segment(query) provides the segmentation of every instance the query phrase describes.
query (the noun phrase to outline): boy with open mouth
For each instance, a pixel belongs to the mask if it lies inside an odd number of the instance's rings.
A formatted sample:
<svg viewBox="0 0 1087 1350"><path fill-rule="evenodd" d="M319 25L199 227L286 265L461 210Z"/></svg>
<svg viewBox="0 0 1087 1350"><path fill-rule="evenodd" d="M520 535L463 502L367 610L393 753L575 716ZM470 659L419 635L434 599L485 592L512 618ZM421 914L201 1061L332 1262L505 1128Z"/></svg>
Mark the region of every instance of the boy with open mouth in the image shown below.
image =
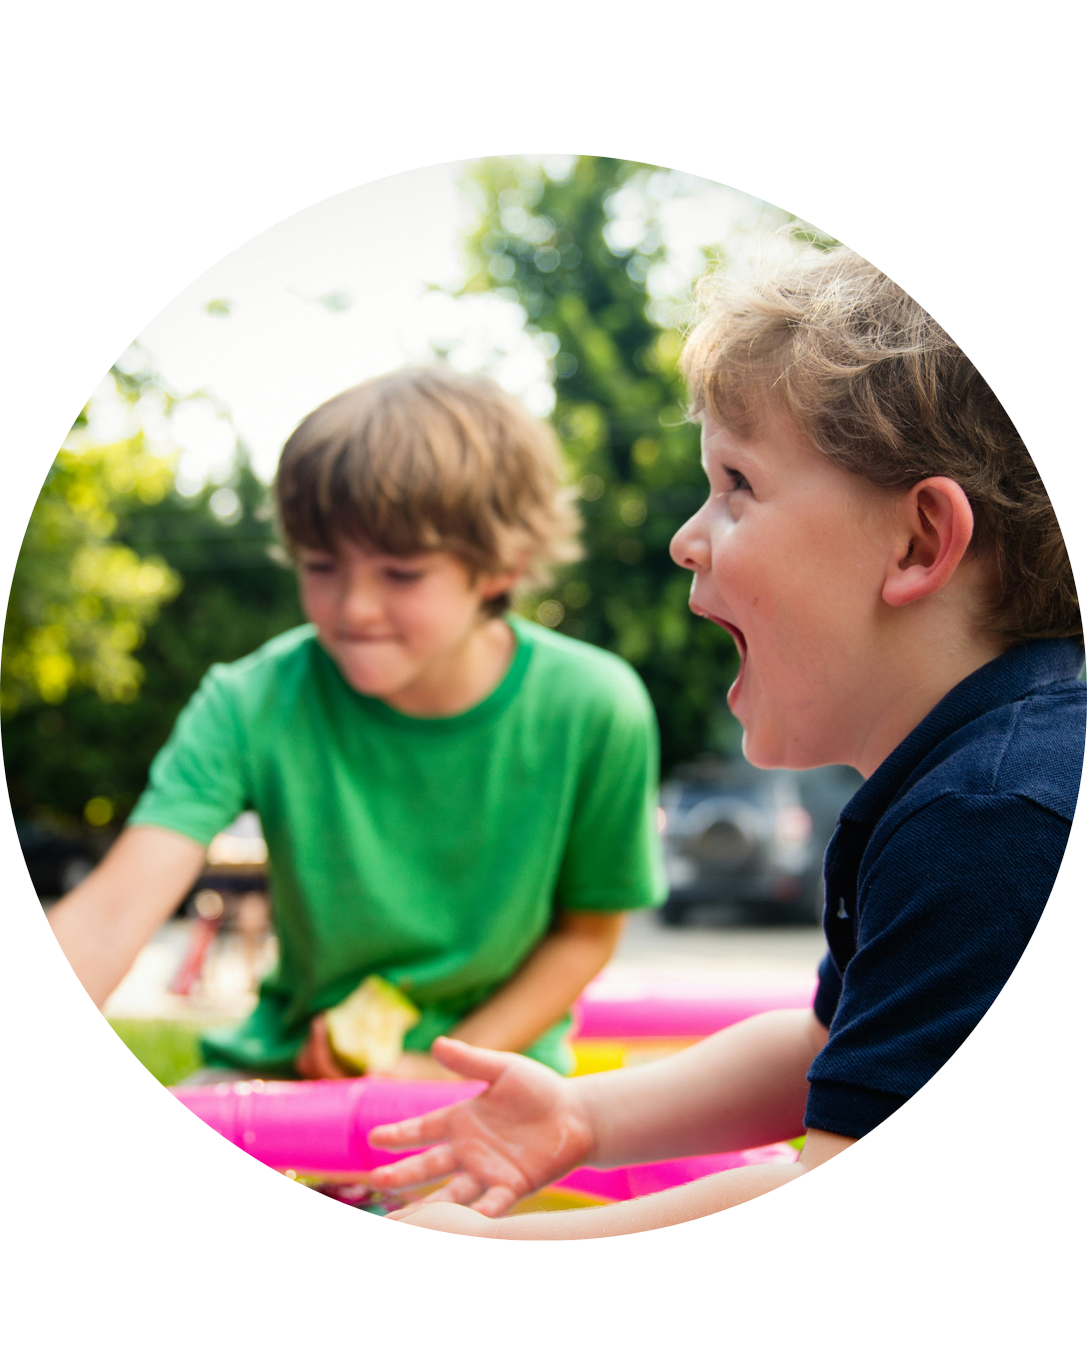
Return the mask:
<svg viewBox="0 0 1087 1350"><path fill-rule="evenodd" d="M825 860L827 942L813 1010L764 1013L653 1065L567 1080L519 1059L439 1039L432 1052L448 1068L493 1085L476 1099L371 1134L380 1148L433 1147L374 1172L374 1185L400 1188L448 1177L426 1200L396 1213L401 1221L490 1238L578 1238L642 1231L720 1211L806 1174L869 1133L927 1083L969 1035L1014 969L1046 903L1064 852L1080 783L1085 729L1082 628L1072 574L1055 515L1034 464L1004 410L972 364L932 318L876 268L842 248L764 269L744 283L716 288L684 354L694 416L701 420L709 499L672 541L673 560L693 573L691 609L733 634L742 661L728 701L744 729L744 754L759 767L852 764L867 780L843 811ZM807 1132L797 1162L736 1169L667 1192L600 1209L499 1218L516 1199L586 1162L598 1167L755 1147Z"/></svg>

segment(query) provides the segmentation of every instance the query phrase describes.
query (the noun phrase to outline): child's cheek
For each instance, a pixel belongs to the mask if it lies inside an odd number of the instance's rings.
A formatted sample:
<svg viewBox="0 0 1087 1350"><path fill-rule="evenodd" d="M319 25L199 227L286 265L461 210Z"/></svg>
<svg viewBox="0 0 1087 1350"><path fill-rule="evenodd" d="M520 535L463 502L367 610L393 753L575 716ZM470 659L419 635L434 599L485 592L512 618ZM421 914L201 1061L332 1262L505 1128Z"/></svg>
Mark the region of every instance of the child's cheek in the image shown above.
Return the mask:
<svg viewBox="0 0 1087 1350"><path fill-rule="evenodd" d="M327 631L333 625L336 614L336 596L332 587L327 584L321 584L323 579L319 578L302 588L300 595L300 602L304 617L321 632Z"/></svg>
<svg viewBox="0 0 1087 1350"><path fill-rule="evenodd" d="M314 621L314 609L311 584L304 578L300 580L299 591L300 606L306 619L312 622Z"/></svg>

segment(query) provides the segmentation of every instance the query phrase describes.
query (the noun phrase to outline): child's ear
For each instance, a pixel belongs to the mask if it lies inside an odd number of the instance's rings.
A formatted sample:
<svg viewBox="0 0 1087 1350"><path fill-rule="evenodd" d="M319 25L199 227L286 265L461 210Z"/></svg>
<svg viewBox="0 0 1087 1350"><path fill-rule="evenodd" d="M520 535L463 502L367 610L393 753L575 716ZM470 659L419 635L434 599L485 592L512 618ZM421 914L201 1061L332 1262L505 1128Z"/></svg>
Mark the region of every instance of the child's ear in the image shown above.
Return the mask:
<svg viewBox="0 0 1087 1350"><path fill-rule="evenodd" d="M489 600L508 593L513 590L523 577L523 571L511 571L499 574L487 574L483 576L480 594L483 600Z"/></svg>
<svg viewBox="0 0 1087 1350"><path fill-rule="evenodd" d="M901 525L894 554L889 563L882 592L883 601L894 607L900 607L935 593L949 581L962 561L972 538L974 523L972 508L962 486L946 477L933 477L916 484L902 500L899 518Z"/></svg>

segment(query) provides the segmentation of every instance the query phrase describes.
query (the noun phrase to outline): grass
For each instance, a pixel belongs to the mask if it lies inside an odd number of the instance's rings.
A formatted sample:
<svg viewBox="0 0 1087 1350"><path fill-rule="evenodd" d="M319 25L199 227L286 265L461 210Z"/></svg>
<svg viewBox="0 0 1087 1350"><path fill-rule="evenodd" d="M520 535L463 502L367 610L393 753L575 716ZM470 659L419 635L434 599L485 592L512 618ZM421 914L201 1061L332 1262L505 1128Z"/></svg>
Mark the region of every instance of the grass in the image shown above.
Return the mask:
<svg viewBox="0 0 1087 1350"><path fill-rule="evenodd" d="M125 1045L159 1082L167 1086L175 1085L204 1064L198 1046L198 1039L206 1027L203 1023L157 1020L110 1019L110 1025Z"/></svg>

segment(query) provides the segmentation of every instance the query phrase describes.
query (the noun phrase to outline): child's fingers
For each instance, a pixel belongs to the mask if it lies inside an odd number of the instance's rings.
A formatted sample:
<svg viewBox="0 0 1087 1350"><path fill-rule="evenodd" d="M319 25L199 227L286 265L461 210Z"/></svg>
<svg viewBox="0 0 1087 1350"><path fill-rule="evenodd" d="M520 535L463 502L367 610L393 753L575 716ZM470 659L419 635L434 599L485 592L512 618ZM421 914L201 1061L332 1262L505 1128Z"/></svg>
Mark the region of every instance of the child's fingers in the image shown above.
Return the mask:
<svg viewBox="0 0 1087 1350"><path fill-rule="evenodd" d="M430 1052L439 1063L466 1078L483 1080L492 1084L518 1057L508 1052L481 1049L447 1037L438 1037L433 1044Z"/></svg>
<svg viewBox="0 0 1087 1350"><path fill-rule="evenodd" d="M489 1237L494 1235L490 1230L492 1221L464 1206L447 1203L422 1205L409 1211L403 1210L393 1212L388 1217L412 1225L439 1231L477 1237Z"/></svg>
<svg viewBox="0 0 1087 1350"><path fill-rule="evenodd" d="M413 1147L421 1144L436 1143L445 1137L447 1119L454 1107L447 1106L426 1114L403 1121L384 1124L374 1127L368 1135L368 1141L372 1147L393 1150Z"/></svg>
<svg viewBox="0 0 1087 1350"><path fill-rule="evenodd" d="M419 1211L423 1206L423 1200L417 1200L390 1211L385 1217L397 1220L410 1217Z"/></svg>
<svg viewBox="0 0 1087 1350"><path fill-rule="evenodd" d="M484 1188L466 1173L457 1173L443 1186L426 1196L391 1212L389 1217L398 1218L406 1218L433 1204L447 1202L466 1206L479 1195Z"/></svg>
<svg viewBox="0 0 1087 1350"><path fill-rule="evenodd" d="M336 1060L332 1052L328 1034L326 1019L323 1014L319 1014L312 1019L307 1040L295 1063L299 1072L307 1079L337 1079L349 1076Z"/></svg>
<svg viewBox="0 0 1087 1350"><path fill-rule="evenodd" d="M466 1206L478 1198L485 1187L466 1172L459 1172L452 1176L446 1184L421 1200L421 1206L444 1201Z"/></svg>
<svg viewBox="0 0 1087 1350"><path fill-rule="evenodd" d="M496 1218L504 1213L522 1196L506 1185L495 1185L488 1188L483 1194L471 1207L477 1212L489 1218Z"/></svg>
<svg viewBox="0 0 1087 1350"><path fill-rule="evenodd" d="M447 1145L442 1145L422 1153L372 1170L369 1175L370 1184L373 1188L395 1190L421 1184L448 1176L456 1170L457 1162L452 1148Z"/></svg>
<svg viewBox="0 0 1087 1350"><path fill-rule="evenodd" d="M420 1206L418 1202L389 1212L386 1217L393 1220L397 1220L409 1218L419 1210Z"/></svg>

